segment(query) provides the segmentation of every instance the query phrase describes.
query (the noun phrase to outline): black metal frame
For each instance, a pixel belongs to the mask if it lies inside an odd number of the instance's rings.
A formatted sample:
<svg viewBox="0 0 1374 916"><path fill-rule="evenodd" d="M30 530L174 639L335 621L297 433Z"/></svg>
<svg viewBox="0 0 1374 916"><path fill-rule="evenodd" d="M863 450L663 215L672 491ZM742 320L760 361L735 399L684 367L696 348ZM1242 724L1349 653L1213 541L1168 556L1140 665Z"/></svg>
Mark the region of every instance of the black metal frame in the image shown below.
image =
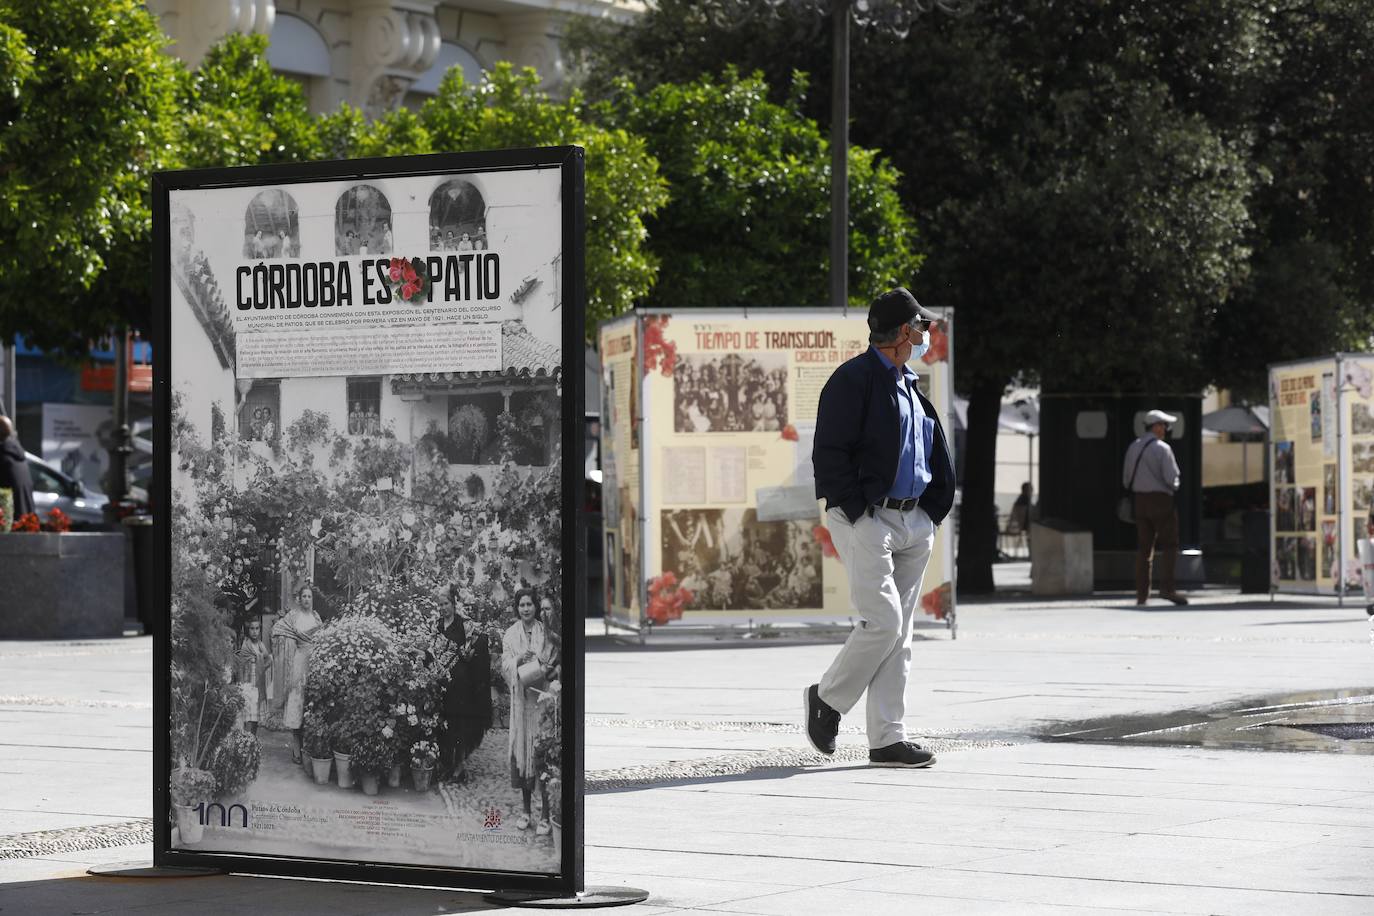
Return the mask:
<svg viewBox="0 0 1374 916"><path fill-rule="evenodd" d="M580 450L572 446L583 437L585 282L585 154L581 147L558 147L163 172L152 177L153 249L155 546L164 571L153 583L155 606L160 609L153 654L154 767L153 771L154 863L159 866L205 866L235 872L485 890L518 890L577 893L584 889L583 830L584 792L584 697L585 531L580 519L584 486ZM548 168L561 169L563 305L562 334L562 470L563 629L562 704L563 731L562 856L559 874L399 865L345 860L232 853L193 853L172 849L169 793L170 761L171 485L171 306L169 201L171 191Z"/></svg>

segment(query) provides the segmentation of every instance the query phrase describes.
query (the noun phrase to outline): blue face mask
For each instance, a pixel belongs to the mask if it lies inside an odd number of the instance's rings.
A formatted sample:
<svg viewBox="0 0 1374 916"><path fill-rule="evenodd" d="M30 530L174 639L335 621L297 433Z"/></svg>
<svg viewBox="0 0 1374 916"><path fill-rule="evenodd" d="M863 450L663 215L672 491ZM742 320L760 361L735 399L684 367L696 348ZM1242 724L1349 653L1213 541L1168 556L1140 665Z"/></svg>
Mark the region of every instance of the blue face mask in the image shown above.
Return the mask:
<svg viewBox="0 0 1374 916"><path fill-rule="evenodd" d="M928 330L922 332L922 342L918 344L913 343L910 359L918 359L924 356L928 351L930 347L930 335Z"/></svg>

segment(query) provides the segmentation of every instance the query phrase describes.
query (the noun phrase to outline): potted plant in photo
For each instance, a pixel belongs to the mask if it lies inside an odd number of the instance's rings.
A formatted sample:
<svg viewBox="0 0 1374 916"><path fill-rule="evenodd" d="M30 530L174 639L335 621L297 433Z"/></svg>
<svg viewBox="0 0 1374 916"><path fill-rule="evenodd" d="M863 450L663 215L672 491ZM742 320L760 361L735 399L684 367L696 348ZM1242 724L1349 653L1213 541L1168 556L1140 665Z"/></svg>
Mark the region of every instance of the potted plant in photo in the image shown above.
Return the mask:
<svg viewBox="0 0 1374 916"><path fill-rule="evenodd" d="M197 807L212 799L215 788L215 776L207 770L188 767L177 767L170 772L169 789L176 823L181 843L191 845L199 844L203 838L203 823Z"/></svg>
<svg viewBox="0 0 1374 916"><path fill-rule="evenodd" d="M235 795L243 791L257 776L261 757L260 745L254 736L242 730L234 729L224 736L210 759L209 770L215 778L215 796Z"/></svg>
<svg viewBox="0 0 1374 916"><path fill-rule="evenodd" d="M331 739L339 785L344 788L351 787L355 775L386 773L394 756L388 748L377 752L377 745L386 745L380 733L386 722L383 712L395 704L391 694L399 675L401 660L394 633L376 618L355 614L341 617L322 628L314 644L306 689L306 713L319 717Z"/></svg>
<svg viewBox="0 0 1374 916"><path fill-rule="evenodd" d="M411 766L412 780L417 791L423 792L428 791L434 770L439 754L439 748L435 742L428 740L423 740L415 742L411 749Z"/></svg>
<svg viewBox="0 0 1374 916"><path fill-rule="evenodd" d="M329 738L324 723L318 713L311 712L303 717L303 746L310 760L312 775L316 784L324 785L329 782L334 760Z"/></svg>
<svg viewBox="0 0 1374 916"><path fill-rule="evenodd" d="M368 795L378 795L380 781L389 769L394 758L394 753L390 740L390 727L377 723L375 731L360 737L355 744L352 753L352 765L354 773L361 783L364 793Z"/></svg>

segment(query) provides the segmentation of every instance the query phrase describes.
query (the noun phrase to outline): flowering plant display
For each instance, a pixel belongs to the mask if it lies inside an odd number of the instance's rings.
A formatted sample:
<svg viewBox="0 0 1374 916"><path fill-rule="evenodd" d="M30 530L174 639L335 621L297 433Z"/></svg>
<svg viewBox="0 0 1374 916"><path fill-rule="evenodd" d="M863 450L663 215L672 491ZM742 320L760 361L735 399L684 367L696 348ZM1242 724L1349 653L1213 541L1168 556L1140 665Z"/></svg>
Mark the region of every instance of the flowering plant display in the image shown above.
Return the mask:
<svg viewBox="0 0 1374 916"><path fill-rule="evenodd" d="M318 711L313 710L303 715L302 730L302 741L305 752L314 759L322 759L329 758L332 754L332 746L323 718Z"/></svg>
<svg viewBox="0 0 1374 916"><path fill-rule="evenodd" d="M14 505L12 488L0 488L0 533L5 533L10 531Z"/></svg>
<svg viewBox="0 0 1374 916"><path fill-rule="evenodd" d="M394 756L382 731L388 726L389 712L394 704L394 690L402 669L402 658L393 633L380 621L367 616L350 615L332 622L321 629L315 640L306 685L306 714L316 713L335 751L353 754L356 765L364 772L380 772L388 769Z"/></svg>
<svg viewBox="0 0 1374 916"><path fill-rule="evenodd" d="M71 520L60 508L54 507L48 513L48 521L44 523L44 529L51 532L62 533L71 531Z"/></svg>
<svg viewBox="0 0 1374 916"><path fill-rule="evenodd" d="M410 259L395 257L390 260L388 276L393 294L398 300L413 304L417 303L426 297L427 280L425 274L424 261L418 257Z"/></svg>
<svg viewBox="0 0 1374 916"><path fill-rule="evenodd" d="M411 764L415 767L421 769L433 767L437 762L439 755L438 745L434 741L423 740L415 743L410 750Z"/></svg>
<svg viewBox="0 0 1374 916"><path fill-rule="evenodd" d="M25 513L18 516L13 523L11 531L21 533L36 533L40 531L41 527L37 515L30 513Z"/></svg>
<svg viewBox="0 0 1374 916"><path fill-rule="evenodd" d="M177 767L170 772L169 790L174 805L193 806L213 799L216 786L216 777L207 770L191 767Z"/></svg>
<svg viewBox="0 0 1374 916"><path fill-rule="evenodd" d="M239 793L256 778L260 765L261 751L257 739L245 731L234 729L228 733L220 743L210 761L209 769L214 778L216 794L221 795Z"/></svg>

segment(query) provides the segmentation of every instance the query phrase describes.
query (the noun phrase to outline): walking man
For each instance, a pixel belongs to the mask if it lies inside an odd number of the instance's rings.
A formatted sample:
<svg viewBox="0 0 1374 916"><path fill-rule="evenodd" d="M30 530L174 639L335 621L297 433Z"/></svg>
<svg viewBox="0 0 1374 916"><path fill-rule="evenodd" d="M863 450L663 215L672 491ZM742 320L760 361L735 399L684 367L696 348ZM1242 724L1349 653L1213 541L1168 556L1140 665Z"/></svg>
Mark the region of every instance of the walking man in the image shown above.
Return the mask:
<svg viewBox="0 0 1374 916"><path fill-rule="evenodd" d="M826 499L827 527L849 578L851 602L861 619L820 681L804 690L805 727L810 744L823 755L834 754L840 718L867 692L866 723L871 765L920 768L934 764L933 754L905 738L904 718L913 622L937 527L951 509L956 483L953 465L937 411L917 387L917 376L907 363L924 355L929 346L929 326L937 317L919 305L908 289L898 287L876 298L869 308L870 349L837 368L820 394L813 452L817 496Z"/></svg>
<svg viewBox="0 0 1374 916"><path fill-rule="evenodd" d="M1150 594L1152 554L1158 552L1160 595L1176 605L1187 605L1189 601L1176 591L1175 569L1179 546L1178 520L1174 495L1180 484L1180 472L1173 450L1164 440L1167 430L1178 418L1153 408L1145 416L1146 432L1128 447L1123 464L1122 484L1133 492L1138 541L1136 564L1136 605L1145 605Z"/></svg>

